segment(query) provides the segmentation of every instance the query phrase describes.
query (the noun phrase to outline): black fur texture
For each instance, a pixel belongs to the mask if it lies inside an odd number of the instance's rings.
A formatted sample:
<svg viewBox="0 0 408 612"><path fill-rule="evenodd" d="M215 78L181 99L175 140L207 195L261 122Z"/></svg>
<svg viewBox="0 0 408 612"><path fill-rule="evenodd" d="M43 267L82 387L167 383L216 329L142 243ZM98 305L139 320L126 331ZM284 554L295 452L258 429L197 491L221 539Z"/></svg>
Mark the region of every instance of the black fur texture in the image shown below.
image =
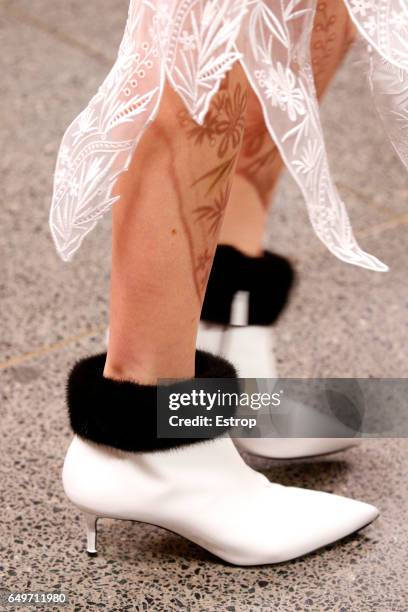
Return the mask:
<svg viewBox="0 0 408 612"><path fill-rule="evenodd" d="M159 438L157 434L157 385L142 385L131 382L111 380L103 376L106 352L80 361L74 366L68 378L67 391L67 401L70 421L73 432L79 436L94 442L130 452L149 452L169 449L204 441L203 438ZM203 379L222 379L216 382L216 388L230 393L239 391L236 371L228 361L202 351L196 351L196 378L173 383L162 387L160 391L180 393L188 392L193 389L211 391L215 391L214 381ZM216 405L209 416L214 417L218 414L227 417L234 416L235 408ZM185 407L177 411L178 416L192 416ZM216 437L228 431L219 427L212 437Z"/></svg>
<svg viewBox="0 0 408 612"><path fill-rule="evenodd" d="M205 321L225 325L230 323L232 301L238 291L249 291L249 302L248 325L271 325L277 320L287 304L289 293L294 281L295 275L293 268L288 260L276 254L265 251L261 257L250 257L242 253L232 246L220 245L216 251L202 310L201 319Z"/></svg>

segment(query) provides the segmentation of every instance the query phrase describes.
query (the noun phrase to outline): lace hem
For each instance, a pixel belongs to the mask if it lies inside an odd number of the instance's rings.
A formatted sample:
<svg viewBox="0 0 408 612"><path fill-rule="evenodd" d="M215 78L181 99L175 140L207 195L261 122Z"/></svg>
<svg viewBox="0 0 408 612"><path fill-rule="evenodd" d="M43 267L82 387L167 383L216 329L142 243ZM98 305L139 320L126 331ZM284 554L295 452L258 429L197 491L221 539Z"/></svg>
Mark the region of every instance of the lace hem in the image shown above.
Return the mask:
<svg viewBox="0 0 408 612"><path fill-rule="evenodd" d="M182 98L192 117L202 125L212 98L226 73L236 61L240 61L262 106L267 127L292 175L302 191L312 225L321 241L339 258L349 263L379 271L388 269L384 264L361 249L354 238L346 210L331 177L320 120L310 59L310 43L316 0L131 0L125 33L115 65L87 107L70 125L63 138L57 161L50 218L50 227L58 252L64 260L69 260L98 221L118 198L111 194L117 177L128 168L133 153L143 133L156 116L166 79ZM401 93L406 91L405 68L408 55L403 56L405 43L392 24L399 22L393 13L399 6L404 17L407 10L399 0L383 0L379 3L368 0L345 0L351 15L366 38L379 51L372 54L371 81L382 115L392 116L383 109L389 106L389 96L400 109ZM397 93L383 75L385 61L404 76ZM394 139L394 145L406 163L406 145ZM364 22L365 16L375 18L379 33ZM394 137L394 114L389 134Z"/></svg>

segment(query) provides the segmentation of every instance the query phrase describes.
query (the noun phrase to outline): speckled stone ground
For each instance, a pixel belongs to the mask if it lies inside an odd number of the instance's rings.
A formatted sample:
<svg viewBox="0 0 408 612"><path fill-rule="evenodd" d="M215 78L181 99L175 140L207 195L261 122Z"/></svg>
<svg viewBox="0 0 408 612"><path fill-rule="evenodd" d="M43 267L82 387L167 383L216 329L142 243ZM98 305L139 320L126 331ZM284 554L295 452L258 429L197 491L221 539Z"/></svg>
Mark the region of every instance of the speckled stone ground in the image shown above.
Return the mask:
<svg viewBox="0 0 408 612"><path fill-rule="evenodd" d="M0 588L15 590L61 590L70 597L69 610L223 611L406 612L408 599L407 450L407 440L369 440L357 449L315 463L299 462L287 464L253 460L253 464L276 481L354 496L380 506L382 517L361 534L303 559L273 567L242 569L228 566L181 538L147 525L103 520L100 525L99 556L90 560L84 552L84 532L80 517L64 497L59 474L70 435L63 400L66 372L75 359L101 349L107 318L107 289L109 273L109 218L89 237L71 265L62 264L54 252L46 223L55 155L63 129L98 86L113 59L126 14L126 0L10 0L0 3L1 76L2 120L0 125L2 197L0 212ZM408 179L391 148L387 145L368 98L360 68L348 60L324 104L324 120L335 177L348 204L361 243L391 266L391 273L378 275L339 263L322 248L310 229L296 188L285 178L271 216L268 241L277 250L290 256L295 262L300 276L291 304L276 330L280 374L294 376L407 376L408 300L406 291Z"/></svg>

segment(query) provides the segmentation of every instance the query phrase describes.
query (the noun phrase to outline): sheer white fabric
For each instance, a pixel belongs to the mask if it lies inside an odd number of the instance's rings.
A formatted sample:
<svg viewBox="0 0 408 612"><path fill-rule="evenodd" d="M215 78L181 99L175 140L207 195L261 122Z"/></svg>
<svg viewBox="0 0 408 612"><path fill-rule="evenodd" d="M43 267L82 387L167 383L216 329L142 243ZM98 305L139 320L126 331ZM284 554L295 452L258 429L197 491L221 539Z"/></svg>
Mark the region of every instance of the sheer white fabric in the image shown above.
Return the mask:
<svg viewBox="0 0 408 612"><path fill-rule="evenodd" d="M376 105L392 143L403 164L408 168L408 0L346 0L350 14L357 27L367 40L370 46L369 50L369 81Z"/></svg>
<svg viewBox="0 0 408 612"><path fill-rule="evenodd" d="M346 210L331 177L320 120L310 60L310 43L316 0L131 0L126 29L115 65L87 107L73 122L64 135L57 162L50 218L50 227L58 251L64 260L69 260L98 221L117 199L112 194L112 189L119 174L127 169L132 155L144 131L156 116L166 79L178 93L197 123L203 123L212 98L226 73L236 61L240 61L263 108L266 124L289 170L302 191L312 224L318 236L331 252L343 261L379 271L388 269L383 263L360 248L353 235ZM402 160L407 164L408 11L406 0L345 0L352 17L370 45L370 80L376 101L394 145Z"/></svg>

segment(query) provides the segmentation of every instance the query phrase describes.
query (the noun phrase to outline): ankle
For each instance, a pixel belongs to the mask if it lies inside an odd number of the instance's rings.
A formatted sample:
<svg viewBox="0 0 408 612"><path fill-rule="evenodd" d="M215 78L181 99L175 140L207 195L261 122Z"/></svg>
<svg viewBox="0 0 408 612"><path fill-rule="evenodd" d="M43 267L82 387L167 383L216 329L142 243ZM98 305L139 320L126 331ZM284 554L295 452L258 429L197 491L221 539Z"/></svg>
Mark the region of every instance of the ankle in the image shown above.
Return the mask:
<svg viewBox="0 0 408 612"><path fill-rule="evenodd" d="M226 244L232 246L249 256L257 256L261 254L263 247L262 245L267 217L267 209L253 185L243 176L236 173L230 197L229 204L226 210L221 230L219 243Z"/></svg>
<svg viewBox="0 0 408 612"><path fill-rule="evenodd" d="M107 358L103 372L103 377L106 378L117 381L125 381L149 385L153 385L157 384L157 377L148 369L142 367L138 364L127 363L123 363L116 361L109 360L109 356Z"/></svg>
<svg viewBox="0 0 408 612"><path fill-rule="evenodd" d="M172 351L151 354L141 351L139 356L133 353L125 352L119 355L108 349L105 366L103 372L103 376L112 380L133 382L145 385L156 385L160 379L184 379L194 377L194 370L195 348L194 346L187 356L178 354L176 359Z"/></svg>

